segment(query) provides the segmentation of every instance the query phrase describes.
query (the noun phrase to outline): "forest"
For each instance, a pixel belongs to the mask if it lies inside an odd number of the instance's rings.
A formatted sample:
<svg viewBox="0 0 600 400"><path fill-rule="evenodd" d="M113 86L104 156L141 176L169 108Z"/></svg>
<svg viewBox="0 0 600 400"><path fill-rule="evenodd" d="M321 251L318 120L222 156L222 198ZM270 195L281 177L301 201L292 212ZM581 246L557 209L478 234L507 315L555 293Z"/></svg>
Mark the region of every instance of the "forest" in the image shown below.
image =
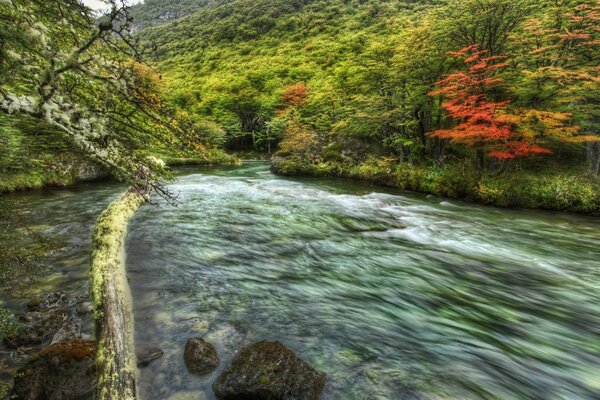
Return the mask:
<svg viewBox="0 0 600 400"><path fill-rule="evenodd" d="M598 380L600 200L600 0L0 0L0 400L153 399L419 399L595 399L600 388Z"/></svg>
<svg viewBox="0 0 600 400"><path fill-rule="evenodd" d="M598 141L598 3L594 1L516 1L326 1L236 2L206 9L175 23L156 26L141 32L142 45L157 47L153 56L162 71L170 102L197 122L198 128L227 149L248 149L276 153L274 166L280 173L354 177L449 197L464 197L494 205L569 209L597 213L600 152Z"/></svg>

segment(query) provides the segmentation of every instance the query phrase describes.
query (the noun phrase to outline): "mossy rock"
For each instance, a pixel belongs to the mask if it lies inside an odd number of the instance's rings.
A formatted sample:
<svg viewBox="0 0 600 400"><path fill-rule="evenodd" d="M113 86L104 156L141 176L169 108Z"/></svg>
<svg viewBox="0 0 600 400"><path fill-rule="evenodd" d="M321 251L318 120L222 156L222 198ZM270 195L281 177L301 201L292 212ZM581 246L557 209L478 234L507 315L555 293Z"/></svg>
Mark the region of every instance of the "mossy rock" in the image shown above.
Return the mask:
<svg viewBox="0 0 600 400"><path fill-rule="evenodd" d="M24 365L17 373L12 393L10 398L14 400L34 400L38 399L51 400L76 400L93 399L96 377L96 366L95 361L96 343L92 341L74 340L54 344L46 348Z"/></svg>
<svg viewBox="0 0 600 400"><path fill-rule="evenodd" d="M213 389L218 398L223 400L246 399L277 400L316 400L320 397L326 378L325 374L318 372L279 342L272 342L262 341L244 349L221 375L213 385Z"/></svg>

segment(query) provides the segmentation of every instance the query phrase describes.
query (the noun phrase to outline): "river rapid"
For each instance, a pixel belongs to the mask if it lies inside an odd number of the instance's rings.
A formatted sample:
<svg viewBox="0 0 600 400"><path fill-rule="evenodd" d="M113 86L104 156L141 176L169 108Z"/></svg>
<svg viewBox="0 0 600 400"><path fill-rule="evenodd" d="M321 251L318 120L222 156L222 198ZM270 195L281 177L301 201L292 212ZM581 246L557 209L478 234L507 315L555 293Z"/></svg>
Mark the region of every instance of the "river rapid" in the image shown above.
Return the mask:
<svg viewBox="0 0 600 400"><path fill-rule="evenodd" d="M210 386L240 348L263 339L278 340L329 377L321 399L600 399L600 218L526 210L503 210L391 190L346 181L283 178L272 175L266 162L249 162L238 168L185 169L169 187L179 197L177 208L162 202L142 207L131 222L126 246L128 274L133 294L137 348L160 347L166 355L140 371L140 392L142 400L174 399L215 399ZM44 220L43 231L74 245L62 255L59 267L44 285L76 290L85 281L88 265L89 236L95 215L120 191L119 185L103 184L73 191L18 195L33 219ZM182 354L186 339L199 335L215 345L222 362L218 370L202 378L187 373Z"/></svg>

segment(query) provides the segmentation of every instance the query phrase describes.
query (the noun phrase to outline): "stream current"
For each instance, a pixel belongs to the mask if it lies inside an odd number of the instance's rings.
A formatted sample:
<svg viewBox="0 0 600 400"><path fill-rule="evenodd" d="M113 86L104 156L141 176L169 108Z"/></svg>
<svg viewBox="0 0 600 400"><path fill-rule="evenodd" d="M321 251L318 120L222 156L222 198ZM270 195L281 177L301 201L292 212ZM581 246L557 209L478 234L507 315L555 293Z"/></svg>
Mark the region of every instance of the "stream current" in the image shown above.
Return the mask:
<svg viewBox="0 0 600 400"><path fill-rule="evenodd" d="M166 355L140 371L140 393L143 400L174 399L215 399L210 385L241 348L260 340L278 340L329 377L321 399L600 399L600 219L589 217L539 211L497 209L337 180L283 178L270 174L267 162L249 162L238 168L183 169L169 188L179 196L177 208L162 202L142 207L130 224L126 247L128 272L134 301L136 347L160 347ZM65 242L57 266L42 286L76 291L86 279L91 228L97 214L122 188L112 184L93 184L77 190L13 195L39 230ZM215 345L222 362L216 372L200 378L187 373L182 354L187 338L200 335ZM4 352L2 363L9 369L11 365ZM5 306L18 307L3 295Z"/></svg>

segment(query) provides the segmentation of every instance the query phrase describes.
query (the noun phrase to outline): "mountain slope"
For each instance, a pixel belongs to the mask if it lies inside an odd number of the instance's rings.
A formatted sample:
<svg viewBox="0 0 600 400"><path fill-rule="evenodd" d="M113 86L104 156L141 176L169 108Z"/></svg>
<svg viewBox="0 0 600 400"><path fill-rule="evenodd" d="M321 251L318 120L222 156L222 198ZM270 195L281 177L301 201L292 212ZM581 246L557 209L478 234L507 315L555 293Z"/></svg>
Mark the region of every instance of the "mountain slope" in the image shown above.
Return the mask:
<svg viewBox="0 0 600 400"><path fill-rule="evenodd" d="M413 24L434 2L423 1L417 2L394 0L349 1L301 0L284 1L260 0L256 1L238 0L227 4L212 5L178 21L146 29L140 35L147 48L156 47L155 58L162 72L173 101L181 108L205 121L211 121L224 130L231 146L248 146L251 141L255 143L268 134L269 126L281 108L281 94L286 87L299 82L307 83L314 100L326 101L327 92L335 91L346 86L354 70L361 69L374 58L390 57L404 28Z"/></svg>

